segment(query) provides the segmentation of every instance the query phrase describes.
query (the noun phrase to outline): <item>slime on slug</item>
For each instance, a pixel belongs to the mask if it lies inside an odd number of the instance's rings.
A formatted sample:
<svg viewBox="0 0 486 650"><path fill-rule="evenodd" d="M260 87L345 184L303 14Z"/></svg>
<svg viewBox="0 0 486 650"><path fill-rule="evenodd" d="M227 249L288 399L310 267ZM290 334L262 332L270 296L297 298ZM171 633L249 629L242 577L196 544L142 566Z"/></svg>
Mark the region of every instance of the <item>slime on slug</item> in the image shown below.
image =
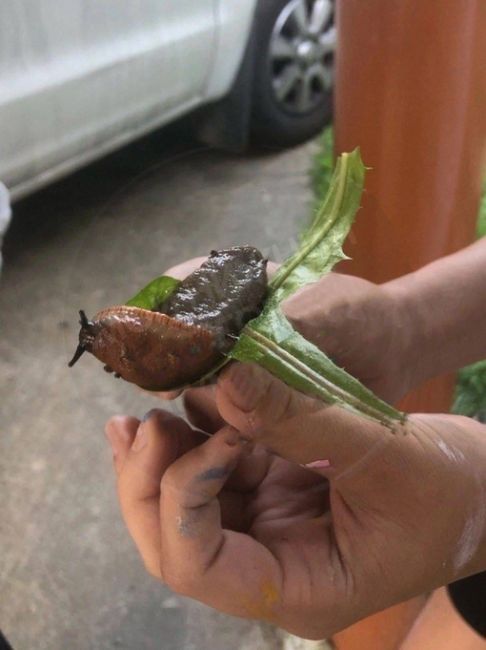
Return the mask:
<svg viewBox="0 0 486 650"><path fill-rule="evenodd" d="M105 370L149 390L169 390L196 382L221 364L226 354L232 347L245 324L262 311L267 291L266 261L257 249L247 246L212 252L206 262L180 283L174 291L152 310L130 305L115 306L102 310L91 320L80 310L80 323L79 344L69 366L73 366L86 350L105 364Z"/></svg>

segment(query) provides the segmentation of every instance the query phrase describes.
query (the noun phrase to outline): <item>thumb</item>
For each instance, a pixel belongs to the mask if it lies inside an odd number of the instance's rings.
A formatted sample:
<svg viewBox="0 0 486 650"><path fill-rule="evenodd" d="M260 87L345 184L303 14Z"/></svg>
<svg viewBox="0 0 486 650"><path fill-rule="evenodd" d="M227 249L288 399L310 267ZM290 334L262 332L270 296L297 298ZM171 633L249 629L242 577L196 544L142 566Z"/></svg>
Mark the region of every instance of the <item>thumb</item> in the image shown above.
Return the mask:
<svg viewBox="0 0 486 650"><path fill-rule="evenodd" d="M322 471L330 477L371 455L372 451L381 447L394 437L385 427L349 413L335 406L330 406L319 400L307 396L291 388L259 366L247 364L235 363L226 368L219 377L216 396L219 412L226 421L247 437L262 444L275 453L294 462Z"/></svg>

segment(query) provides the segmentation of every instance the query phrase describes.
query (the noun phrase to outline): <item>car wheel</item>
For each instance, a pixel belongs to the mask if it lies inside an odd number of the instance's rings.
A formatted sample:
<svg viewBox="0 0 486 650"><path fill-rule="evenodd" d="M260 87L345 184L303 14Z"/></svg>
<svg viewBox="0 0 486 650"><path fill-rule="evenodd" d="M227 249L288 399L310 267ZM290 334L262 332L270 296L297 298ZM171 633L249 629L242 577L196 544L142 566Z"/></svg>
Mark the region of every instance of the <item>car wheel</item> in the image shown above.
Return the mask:
<svg viewBox="0 0 486 650"><path fill-rule="evenodd" d="M336 40L336 29L334 23L334 0L260 0L255 14L255 64L252 97L251 131L253 143L274 146L291 146L302 142L315 135L330 121L332 114L332 98L334 55Z"/></svg>

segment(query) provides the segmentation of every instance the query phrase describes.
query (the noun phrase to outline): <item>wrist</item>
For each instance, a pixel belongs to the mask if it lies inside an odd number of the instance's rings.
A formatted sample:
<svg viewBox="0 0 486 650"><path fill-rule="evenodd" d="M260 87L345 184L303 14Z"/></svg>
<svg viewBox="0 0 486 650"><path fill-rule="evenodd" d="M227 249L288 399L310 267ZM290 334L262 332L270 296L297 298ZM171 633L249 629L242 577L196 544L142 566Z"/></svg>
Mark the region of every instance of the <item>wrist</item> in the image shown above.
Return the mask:
<svg viewBox="0 0 486 650"><path fill-rule="evenodd" d="M429 368L431 364L426 338L427 326L424 320L424 312L421 305L417 284L409 275L386 283L380 286L390 304L389 311L392 315L392 324L394 340L393 348L396 352L397 371L403 378L403 383L406 388L407 392L415 388L431 376Z"/></svg>
<svg viewBox="0 0 486 650"><path fill-rule="evenodd" d="M453 433L450 438L463 453L464 461L462 461L463 470L467 475L471 495L464 509L467 519L458 546L458 552L462 554L463 564L460 577L463 577L486 570L486 426L473 419L464 416L448 415L446 417ZM463 494L467 493L466 487Z"/></svg>
<svg viewBox="0 0 486 650"><path fill-rule="evenodd" d="M432 262L414 272L382 285L389 294L393 296L401 311L408 332L402 331L404 345L414 366L413 384L416 385L428 379L457 369L485 357L486 351L486 330L483 326L486 316L486 303L482 298L484 291L484 271L486 267L486 239L463 250Z"/></svg>
<svg viewBox="0 0 486 650"><path fill-rule="evenodd" d="M414 430L421 447L432 461L424 489L431 485L435 477L439 477L439 490L441 507L430 508L430 515L437 526L438 538L437 557L444 553L440 580L446 584L479 572L486 570L486 474L484 470L486 466L486 427L473 419L463 416L440 414L412 414L409 420L410 425Z"/></svg>

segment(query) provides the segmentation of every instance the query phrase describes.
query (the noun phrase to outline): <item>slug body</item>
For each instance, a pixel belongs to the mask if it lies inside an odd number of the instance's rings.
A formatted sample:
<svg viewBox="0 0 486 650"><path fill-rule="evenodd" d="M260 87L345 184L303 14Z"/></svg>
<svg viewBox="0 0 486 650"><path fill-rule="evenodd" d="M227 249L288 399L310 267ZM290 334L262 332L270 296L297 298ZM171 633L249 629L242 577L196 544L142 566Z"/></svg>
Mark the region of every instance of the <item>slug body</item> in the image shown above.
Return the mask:
<svg viewBox="0 0 486 650"><path fill-rule="evenodd" d="M69 366L74 364L84 351L88 351L105 364L105 369L143 388L151 390L168 390L193 383L209 373L223 361L225 353L231 349L245 324L260 313L264 304L267 288L266 262L259 251L251 247L236 247L220 251L213 251L205 263L180 283L176 290L153 311L131 306L116 306L100 311L91 322L81 311L79 345Z"/></svg>

